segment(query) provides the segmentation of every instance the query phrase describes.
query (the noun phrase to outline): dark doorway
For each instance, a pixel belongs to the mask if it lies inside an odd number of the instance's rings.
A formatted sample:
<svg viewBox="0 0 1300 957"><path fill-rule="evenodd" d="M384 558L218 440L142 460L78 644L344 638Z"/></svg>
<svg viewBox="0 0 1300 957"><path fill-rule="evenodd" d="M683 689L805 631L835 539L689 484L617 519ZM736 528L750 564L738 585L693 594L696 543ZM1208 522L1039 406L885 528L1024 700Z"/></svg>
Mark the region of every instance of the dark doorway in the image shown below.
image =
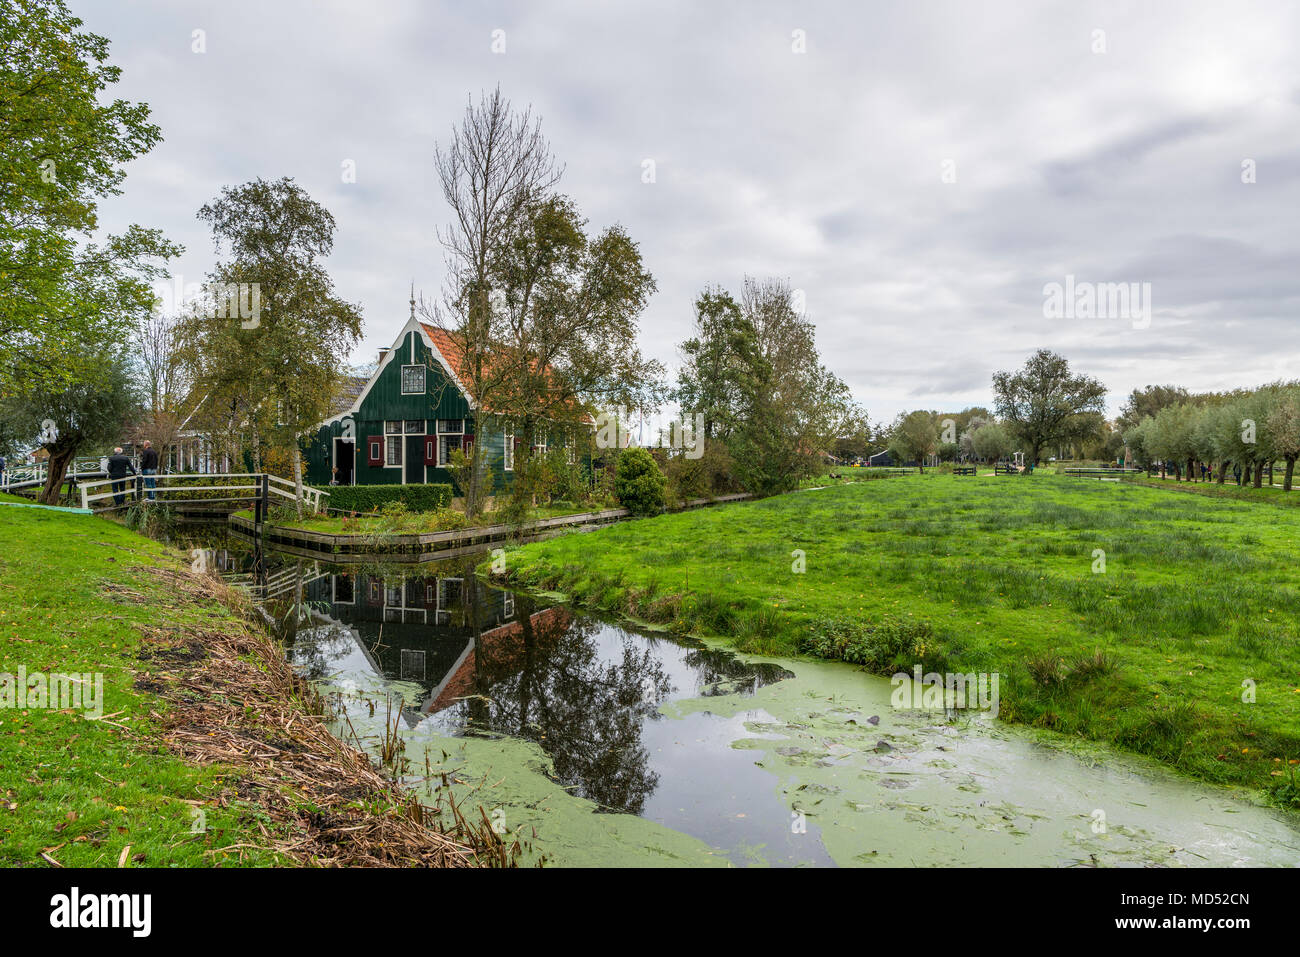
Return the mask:
<svg viewBox="0 0 1300 957"><path fill-rule="evenodd" d="M424 480L424 447L425 437L421 435L405 435L405 482L409 484L422 484Z"/></svg>
<svg viewBox="0 0 1300 957"><path fill-rule="evenodd" d="M335 439L335 465L337 469L336 478L339 485L354 485L355 442L350 440Z"/></svg>

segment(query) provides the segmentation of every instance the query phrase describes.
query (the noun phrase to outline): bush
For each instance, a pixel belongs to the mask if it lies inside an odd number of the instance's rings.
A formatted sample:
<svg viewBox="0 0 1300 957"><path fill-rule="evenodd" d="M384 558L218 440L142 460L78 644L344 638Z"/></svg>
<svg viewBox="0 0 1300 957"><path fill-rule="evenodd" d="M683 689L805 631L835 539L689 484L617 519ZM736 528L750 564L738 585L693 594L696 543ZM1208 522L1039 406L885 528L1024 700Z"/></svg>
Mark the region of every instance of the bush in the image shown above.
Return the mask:
<svg viewBox="0 0 1300 957"><path fill-rule="evenodd" d="M798 643L800 653L863 665L874 673L891 675L901 671L910 671L913 665L944 667L944 657L930 622L887 617L876 623L834 620L825 622L809 634L802 635Z"/></svg>
<svg viewBox="0 0 1300 957"><path fill-rule="evenodd" d="M665 478L648 450L634 447L624 450L619 456L614 483L616 495L620 505L635 515L649 515L661 513L665 504Z"/></svg>
<svg viewBox="0 0 1300 957"><path fill-rule="evenodd" d="M453 496L453 490L451 484L437 484L340 486L332 488L326 503L329 508L342 511L373 512L390 503L400 503L411 511L435 511L449 506Z"/></svg>

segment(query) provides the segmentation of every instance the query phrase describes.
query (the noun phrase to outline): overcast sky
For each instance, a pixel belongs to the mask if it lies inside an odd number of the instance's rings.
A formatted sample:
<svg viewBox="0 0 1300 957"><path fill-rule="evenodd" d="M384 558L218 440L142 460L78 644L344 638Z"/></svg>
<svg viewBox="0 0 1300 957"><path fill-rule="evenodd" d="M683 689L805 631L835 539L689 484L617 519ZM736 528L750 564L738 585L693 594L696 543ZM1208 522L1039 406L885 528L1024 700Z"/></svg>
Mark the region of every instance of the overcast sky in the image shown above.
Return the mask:
<svg viewBox="0 0 1300 957"><path fill-rule="evenodd" d="M390 344L408 314L409 283L430 296L441 287L443 255L434 232L449 217L433 171L432 154L472 95L496 85L517 105L531 104L566 171L562 184L597 229L619 221L638 243L659 288L642 319L642 348L674 368L699 290L714 283L738 292L744 274L777 275L802 291L824 356L877 420L917 407L948 411L990 402L989 377L1045 346L1107 383L1112 413L1133 386L1170 381L1201 391L1300 377L1300 72L1295 52L1300 7L1287 3L898 2L894 3L531 2L497 3L71 0L90 30L107 36L124 75L115 94L149 103L165 141L130 167L123 195L104 205L104 226L153 225L188 248L175 270L187 281L201 281L213 262L211 240L194 212L225 185L290 175L333 212L339 228L330 267L341 295L362 305L366 332L357 361ZM1150 283L1151 319L1047 315L1044 287L1071 274L1076 283ZM355 162L356 183L342 181L346 160ZM645 160L654 160L655 182L643 183ZM199 29L207 51L192 52Z"/></svg>

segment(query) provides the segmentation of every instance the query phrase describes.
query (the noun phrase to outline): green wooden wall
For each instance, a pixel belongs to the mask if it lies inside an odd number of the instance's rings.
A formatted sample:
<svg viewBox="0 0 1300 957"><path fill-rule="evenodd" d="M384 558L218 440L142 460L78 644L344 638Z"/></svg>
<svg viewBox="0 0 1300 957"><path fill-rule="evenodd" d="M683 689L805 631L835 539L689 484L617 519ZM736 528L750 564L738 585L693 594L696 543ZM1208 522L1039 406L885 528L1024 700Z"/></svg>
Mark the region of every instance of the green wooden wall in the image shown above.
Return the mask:
<svg viewBox="0 0 1300 957"><path fill-rule="evenodd" d="M383 436L385 421L424 420L426 434L433 436L437 419L465 419L467 431L476 432L474 417L463 395L418 333L412 330L389 358L356 412L319 428L306 448L308 483L319 487L328 486L332 476L334 441L350 433L354 440L354 484L405 484L406 467L375 467L368 464L366 443L369 436ZM485 464L493 494L507 487L512 475L503 471L504 432L490 421L483 436L476 435L476 441L485 441ZM421 394L403 394L401 386L402 366L414 364L425 366L425 392ZM456 484L446 469L421 465L422 482Z"/></svg>

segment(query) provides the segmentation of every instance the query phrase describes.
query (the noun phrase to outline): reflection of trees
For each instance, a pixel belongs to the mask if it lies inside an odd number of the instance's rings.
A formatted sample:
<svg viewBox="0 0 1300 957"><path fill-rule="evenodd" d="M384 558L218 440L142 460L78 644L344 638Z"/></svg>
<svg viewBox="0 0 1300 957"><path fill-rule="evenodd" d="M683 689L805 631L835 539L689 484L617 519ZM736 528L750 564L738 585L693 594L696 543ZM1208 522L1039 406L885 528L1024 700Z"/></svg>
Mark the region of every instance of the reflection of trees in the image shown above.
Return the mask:
<svg viewBox="0 0 1300 957"><path fill-rule="evenodd" d="M683 661L699 673L702 697L731 694L739 690L753 691L760 687L793 677L793 673L775 664L763 662L745 662L728 651L706 648L689 649L683 656Z"/></svg>
<svg viewBox="0 0 1300 957"><path fill-rule="evenodd" d="M639 814L659 779L648 768L649 756L640 740L642 722L655 714L658 704L672 691L669 680L652 649L639 650L631 640L624 643L621 661L602 662L594 637L601 625L591 620L574 621L567 611L556 607L536 614L531 602L519 598L518 627L483 634L476 647L475 697L469 700L470 721L475 729L513 735L537 741L550 754L558 780L609 810Z"/></svg>

